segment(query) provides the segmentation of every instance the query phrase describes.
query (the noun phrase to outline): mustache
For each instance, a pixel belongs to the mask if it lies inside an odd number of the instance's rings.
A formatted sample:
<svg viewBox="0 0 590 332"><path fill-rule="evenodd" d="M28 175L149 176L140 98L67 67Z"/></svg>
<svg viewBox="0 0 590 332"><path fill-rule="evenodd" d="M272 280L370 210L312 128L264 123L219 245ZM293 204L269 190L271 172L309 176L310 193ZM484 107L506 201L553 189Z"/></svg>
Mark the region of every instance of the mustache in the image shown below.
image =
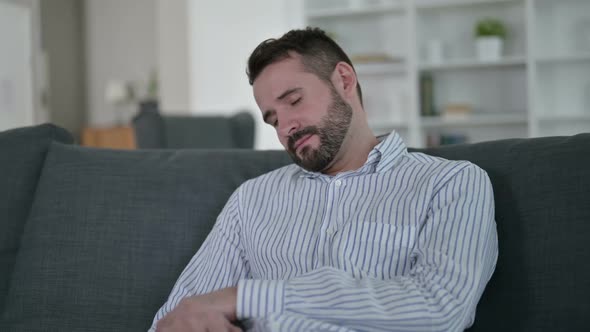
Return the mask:
<svg viewBox="0 0 590 332"><path fill-rule="evenodd" d="M288 146L289 150L294 152L295 148L294 146L297 141L303 137L307 135L314 134L319 134L319 129L315 126L309 126L291 135L288 139Z"/></svg>

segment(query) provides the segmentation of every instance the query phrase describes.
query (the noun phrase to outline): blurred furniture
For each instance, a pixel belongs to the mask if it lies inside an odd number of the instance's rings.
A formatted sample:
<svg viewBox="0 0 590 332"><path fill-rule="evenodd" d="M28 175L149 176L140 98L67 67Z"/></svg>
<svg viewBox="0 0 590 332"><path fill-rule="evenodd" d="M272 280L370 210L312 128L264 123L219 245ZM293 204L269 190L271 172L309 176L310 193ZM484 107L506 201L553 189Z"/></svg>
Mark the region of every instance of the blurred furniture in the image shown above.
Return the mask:
<svg viewBox="0 0 590 332"><path fill-rule="evenodd" d="M255 125L253 116L248 111L243 111L231 116L202 116L180 115L163 115L159 113L156 106L142 107L140 111L133 119L133 126L138 148L145 149L170 149L193 148L218 149L252 149L254 145L254 137Z"/></svg>
<svg viewBox="0 0 590 332"><path fill-rule="evenodd" d="M390 133L394 129L404 138L408 146L425 147L429 137L439 137L435 141L440 143L455 142L450 137L464 137L471 143L511 137L529 137L565 135L587 132L590 128L590 0L372 0L328 1L304 0L304 25L320 27L335 37L351 58L363 89L364 103L370 125L376 134ZM493 18L503 22L507 31L502 55L498 60L484 61L477 57L476 25L482 18ZM450 103L470 104L474 112L462 119L447 119L439 114Z"/></svg>
<svg viewBox="0 0 590 332"><path fill-rule="evenodd" d="M115 127L98 128L88 127L83 129L82 136L81 145L89 147L109 148L116 149L136 149L135 134L133 128L128 126L117 126Z"/></svg>

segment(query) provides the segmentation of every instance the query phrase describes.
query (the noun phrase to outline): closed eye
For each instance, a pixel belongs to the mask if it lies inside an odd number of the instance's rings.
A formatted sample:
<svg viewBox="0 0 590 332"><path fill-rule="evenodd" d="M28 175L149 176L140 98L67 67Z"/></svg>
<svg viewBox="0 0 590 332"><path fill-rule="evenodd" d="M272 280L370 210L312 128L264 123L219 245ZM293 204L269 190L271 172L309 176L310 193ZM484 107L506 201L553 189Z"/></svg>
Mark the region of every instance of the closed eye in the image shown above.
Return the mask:
<svg viewBox="0 0 590 332"><path fill-rule="evenodd" d="M300 102L302 98L301 97L297 99L290 104L293 106L294 106Z"/></svg>

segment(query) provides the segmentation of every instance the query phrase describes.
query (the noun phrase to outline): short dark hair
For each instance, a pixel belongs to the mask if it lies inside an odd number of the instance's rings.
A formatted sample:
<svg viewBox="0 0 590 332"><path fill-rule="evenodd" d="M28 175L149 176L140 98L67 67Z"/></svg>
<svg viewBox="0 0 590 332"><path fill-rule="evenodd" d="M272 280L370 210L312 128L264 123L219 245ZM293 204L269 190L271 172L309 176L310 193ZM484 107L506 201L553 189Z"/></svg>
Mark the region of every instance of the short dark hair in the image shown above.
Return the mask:
<svg viewBox="0 0 590 332"><path fill-rule="evenodd" d="M250 85L252 85L261 72L269 65L289 57L289 52L294 52L301 55L303 65L306 71L316 74L322 80L326 81L331 84L331 76L337 64L342 61L347 63L354 69L353 65L349 58L339 45L322 30L318 28L307 27L306 29L291 30L278 39L271 38L264 41L257 46L248 59L247 73ZM357 91L362 105L362 93L360 85L357 79Z"/></svg>

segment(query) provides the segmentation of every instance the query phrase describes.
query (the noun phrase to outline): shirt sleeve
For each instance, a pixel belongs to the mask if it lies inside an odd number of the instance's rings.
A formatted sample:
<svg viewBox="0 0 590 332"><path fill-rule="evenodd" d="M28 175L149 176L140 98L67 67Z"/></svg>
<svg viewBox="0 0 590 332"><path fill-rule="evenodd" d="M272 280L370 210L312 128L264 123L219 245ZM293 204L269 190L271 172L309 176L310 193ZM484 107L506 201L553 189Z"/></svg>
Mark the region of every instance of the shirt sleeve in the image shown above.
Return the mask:
<svg viewBox="0 0 590 332"><path fill-rule="evenodd" d="M354 278L350 273L330 267L324 267L287 281L259 280L239 280L237 314L239 319L262 317L277 314L294 314L358 330L385 331L462 331L473 323L476 306L495 268L498 251L492 186L485 172L473 164L469 164L464 169L435 187L426 218L420 229L417 241L412 253L412 265L409 273L389 280L381 280L370 278Z"/></svg>
<svg viewBox="0 0 590 332"><path fill-rule="evenodd" d="M250 271L244 255L240 240L239 203L239 188L230 198L218 217L214 226L206 239L180 275L173 288L166 303L160 308L155 317L149 331L154 331L156 323L169 312L174 309L183 298L195 295L208 293L226 287L236 286L239 280L248 277Z"/></svg>

